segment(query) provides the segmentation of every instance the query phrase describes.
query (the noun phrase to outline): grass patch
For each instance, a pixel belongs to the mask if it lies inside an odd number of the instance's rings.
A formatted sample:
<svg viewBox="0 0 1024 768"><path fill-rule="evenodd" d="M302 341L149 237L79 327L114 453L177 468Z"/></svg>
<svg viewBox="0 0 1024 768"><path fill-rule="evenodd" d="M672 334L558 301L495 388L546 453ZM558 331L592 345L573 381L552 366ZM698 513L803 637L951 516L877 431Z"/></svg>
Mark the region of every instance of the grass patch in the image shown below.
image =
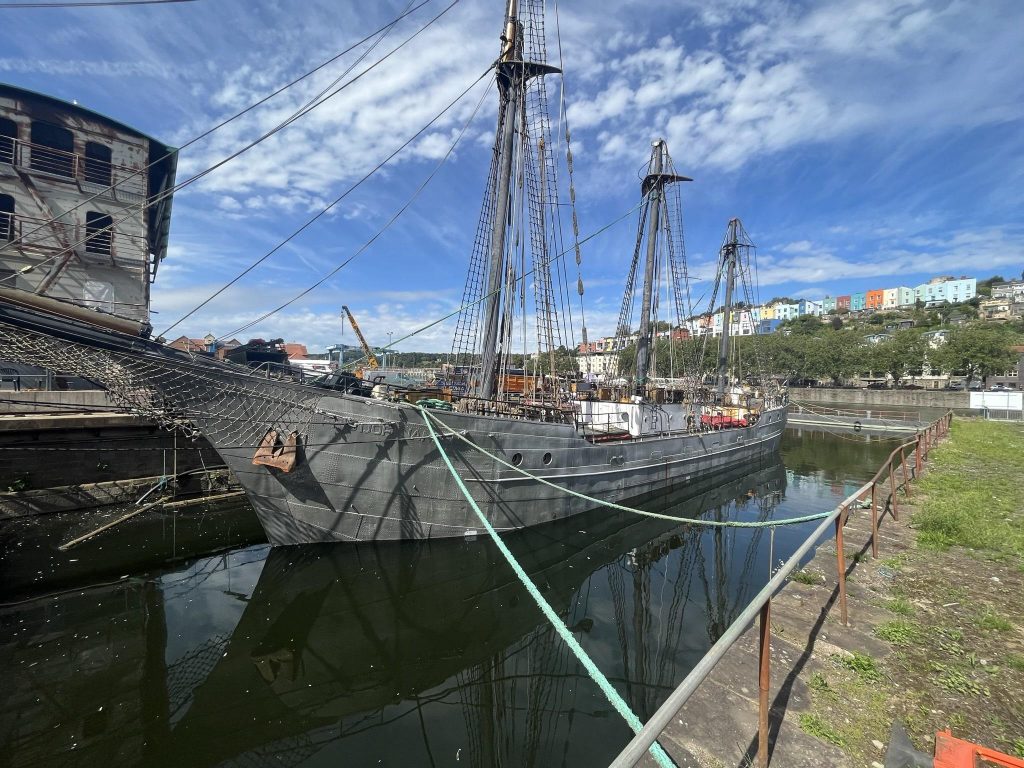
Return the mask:
<svg viewBox="0 0 1024 768"><path fill-rule="evenodd" d="M822 717L813 713L801 714L799 720L801 729L807 733L821 740L842 748L846 746L846 742L840 733Z"/></svg>
<svg viewBox="0 0 1024 768"><path fill-rule="evenodd" d="M919 482L925 498L921 508L913 515L913 523L919 531L919 540L922 545L944 549L954 545L1006 554L1024 555L1024 526L1020 525L1021 512L1024 508L1024 485L1019 481L1024 474L1024 432L1009 425L992 422L955 420L953 424L952 439L933 451L928 473Z"/></svg>
<svg viewBox="0 0 1024 768"><path fill-rule="evenodd" d="M1010 621L996 612L991 607L987 607L984 612L975 617L974 622L979 628L986 630L1008 631L1012 629L1013 625Z"/></svg>
<svg viewBox="0 0 1024 768"><path fill-rule="evenodd" d="M907 598L903 597L896 597L885 604L886 609L893 613L904 616L912 616L915 611L913 606Z"/></svg>
<svg viewBox="0 0 1024 768"><path fill-rule="evenodd" d="M874 632L876 636L898 646L904 646L909 645L917 639L919 635L917 627L912 623L902 620L893 620L879 625Z"/></svg>
<svg viewBox="0 0 1024 768"><path fill-rule="evenodd" d="M804 584L813 585L822 583L821 578L815 573L802 570L794 571L790 576L791 580Z"/></svg>
<svg viewBox="0 0 1024 768"><path fill-rule="evenodd" d="M1020 654L1010 654L1007 659L1006 665L1015 670L1024 672L1024 655Z"/></svg>
<svg viewBox="0 0 1024 768"><path fill-rule="evenodd" d="M824 694L832 692L832 690L826 678L819 672L815 672L812 676L809 682L809 687L815 692Z"/></svg>
<svg viewBox="0 0 1024 768"><path fill-rule="evenodd" d="M990 695L989 689L973 680L961 669L950 665L932 662L931 667L931 681L952 693L971 696Z"/></svg>
<svg viewBox="0 0 1024 768"><path fill-rule="evenodd" d="M882 674L878 668L875 660L872 656L854 651L851 656L843 656L835 655L834 657L841 666L855 673L862 680L866 682L875 682L882 679Z"/></svg>
<svg viewBox="0 0 1024 768"><path fill-rule="evenodd" d="M887 558L881 561L881 565L894 571L898 571L901 570L905 563L907 558L905 554L901 554Z"/></svg>

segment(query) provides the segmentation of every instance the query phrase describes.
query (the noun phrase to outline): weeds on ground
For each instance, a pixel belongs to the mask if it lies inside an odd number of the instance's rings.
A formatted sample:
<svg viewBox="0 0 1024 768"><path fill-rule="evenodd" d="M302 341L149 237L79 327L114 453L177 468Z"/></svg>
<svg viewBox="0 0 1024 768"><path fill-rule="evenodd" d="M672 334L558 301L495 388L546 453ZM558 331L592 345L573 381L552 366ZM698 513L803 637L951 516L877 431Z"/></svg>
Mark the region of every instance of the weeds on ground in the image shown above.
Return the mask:
<svg viewBox="0 0 1024 768"><path fill-rule="evenodd" d="M901 620L893 620L884 623L876 627L874 633L876 636L898 646L906 646L917 640L919 636L918 628L913 624L907 621Z"/></svg>
<svg viewBox="0 0 1024 768"><path fill-rule="evenodd" d="M875 659L869 655L854 651L850 656L833 655L833 658L837 661L839 665L854 672L862 680L868 682L875 682L882 679L882 674L878 668Z"/></svg>
<svg viewBox="0 0 1024 768"><path fill-rule="evenodd" d="M962 670L950 665L932 662L930 666L932 674L931 678L932 682L950 692L964 695L977 696L982 695L986 696L990 695L989 689L973 680Z"/></svg>
<svg viewBox="0 0 1024 768"><path fill-rule="evenodd" d="M799 720L801 729L813 736L842 748L847 745L841 734L822 717L813 713L806 713L801 715Z"/></svg>
<svg viewBox="0 0 1024 768"><path fill-rule="evenodd" d="M809 685L812 690L819 693L830 693L832 690L826 678L819 672L815 672L812 676L809 682Z"/></svg>
<svg viewBox="0 0 1024 768"><path fill-rule="evenodd" d="M912 616L915 611L913 606L907 598L899 596L892 599L885 604L886 609L899 615L906 616Z"/></svg>
<svg viewBox="0 0 1024 768"><path fill-rule="evenodd" d="M986 607L985 611L974 618L974 623L982 629L987 630L1007 631L1012 629L1013 625L1010 621L996 612L990 607Z"/></svg>
<svg viewBox="0 0 1024 768"><path fill-rule="evenodd" d="M804 584L812 585L822 583L821 577L812 572L801 570L793 572L790 576L791 580Z"/></svg>

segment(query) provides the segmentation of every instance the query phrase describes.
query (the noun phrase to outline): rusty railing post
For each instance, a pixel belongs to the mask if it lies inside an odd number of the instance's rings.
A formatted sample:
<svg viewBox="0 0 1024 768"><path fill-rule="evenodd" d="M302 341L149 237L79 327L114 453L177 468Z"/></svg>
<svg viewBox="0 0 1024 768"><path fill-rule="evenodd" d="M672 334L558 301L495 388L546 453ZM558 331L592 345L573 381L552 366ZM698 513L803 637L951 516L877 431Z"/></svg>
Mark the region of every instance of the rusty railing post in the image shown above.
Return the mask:
<svg viewBox="0 0 1024 768"><path fill-rule="evenodd" d="M761 609L760 617L759 638L760 651L759 664L759 703L758 746L758 760L760 768L767 768L768 764L769 710L770 658L770 636L771 632L770 617L771 599L769 598Z"/></svg>
<svg viewBox="0 0 1024 768"><path fill-rule="evenodd" d="M903 476L903 485L906 498L911 498L911 490L909 474L907 469L906 454L901 446L900 450L902 474Z"/></svg>
<svg viewBox="0 0 1024 768"><path fill-rule="evenodd" d="M889 480L892 505L892 515L894 520L899 521L899 514L897 498L897 490L891 457L890 456L889 467Z"/></svg>
<svg viewBox="0 0 1024 768"><path fill-rule="evenodd" d="M918 432L915 450L915 478L920 477L923 468L922 461L922 455L921 436Z"/></svg>
<svg viewBox="0 0 1024 768"><path fill-rule="evenodd" d="M872 532L871 536L872 552L873 559L878 559L878 519L877 496L877 484L873 479L871 490L871 518Z"/></svg>
<svg viewBox="0 0 1024 768"><path fill-rule="evenodd" d="M845 564L843 530L848 507L844 506L836 519L836 542L838 581L840 601L841 619L844 626L848 625L848 618L846 594L846 583Z"/></svg>

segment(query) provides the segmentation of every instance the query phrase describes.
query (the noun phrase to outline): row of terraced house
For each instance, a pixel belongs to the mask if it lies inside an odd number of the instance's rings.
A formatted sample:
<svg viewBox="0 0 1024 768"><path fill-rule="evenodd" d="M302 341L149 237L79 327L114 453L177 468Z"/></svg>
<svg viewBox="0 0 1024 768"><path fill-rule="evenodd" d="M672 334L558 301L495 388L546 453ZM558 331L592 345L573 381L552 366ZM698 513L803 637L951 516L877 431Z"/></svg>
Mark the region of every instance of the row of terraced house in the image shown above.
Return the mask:
<svg viewBox="0 0 1024 768"><path fill-rule="evenodd" d="M730 336L742 336L772 333L786 321L805 316L824 316L906 309L918 306L919 301L926 307L934 307L946 303L963 303L977 296L977 283L976 278L941 276L913 288L901 286L867 291L832 297L826 296L820 300L802 299L796 302L778 301L759 306L733 309L730 314ZM618 352L637 337L635 332L630 339L610 337L579 344L581 371L584 364L596 372L609 372L617 367ZM657 335L662 338L671 337L675 340L706 336L721 336L725 325L724 310L691 317L681 327L660 331Z"/></svg>

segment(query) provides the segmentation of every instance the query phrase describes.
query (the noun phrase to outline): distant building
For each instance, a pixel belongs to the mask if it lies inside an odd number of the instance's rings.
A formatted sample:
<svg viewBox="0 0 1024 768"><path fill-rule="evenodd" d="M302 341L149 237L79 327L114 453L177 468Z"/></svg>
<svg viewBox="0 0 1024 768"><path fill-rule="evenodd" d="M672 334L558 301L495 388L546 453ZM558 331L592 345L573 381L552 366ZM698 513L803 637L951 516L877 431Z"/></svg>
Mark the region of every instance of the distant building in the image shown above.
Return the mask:
<svg viewBox="0 0 1024 768"><path fill-rule="evenodd" d="M794 319L799 316L799 304L783 303L782 302L774 304L774 310L775 318L784 321Z"/></svg>
<svg viewBox="0 0 1024 768"><path fill-rule="evenodd" d="M691 332L688 328L682 327L677 327L672 330L671 337L673 341L682 341L691 338Z"/></svg>
<svg viewBox="0 0 1024 768"><path fill-rule="evenodd" d="M139 321L149 319L150 286L166 253L176 164L174 149L126 125L80 106L2 83L0 86L0 285L43 294Z"/></svg>
<svg viewBox="0 0 1024 768"><path fill-rule="evenodd" d="M879 310L883 308L884 294L884 290L880 289L873 289L875 290L870 290L865 293L865 308L872 310Z"/></svg>
<svg viewBox="0 0 1024 768"><path fill-rule="evenodd" d="M835 312L837 308L837 299L826 295L821 302L823 314L830 314Z"/></svg>
<svg viewBox="0 0 1024 768"><path fill-rule="evenodd" d="M1024 280L995 284L991 285L991 299L1002 299L1014 302L1020 302L1024 303Z"/></svg>
<svg viewBox="0 0 1024 768"><path fill-rule="evenodd" d="M1011 317L1011 311L1012 301L1005 298L993 298L980 301L979 308L979 315L982 319L991 320L1009 320Z"/></svg>
<svg viewBox="0 0 1024 768"><path fill-rule="evenodd" d="M892 310L900 308L912 307L916 301L914 289L903 287L884 289L883 296L882 308L888 310Z"/></svg>
<svg viewBox="0 0 1024 768"><path fill-rule="evenodd" d="M937 348L946 342L949 337L950 331L945 329L935 330L922 333L922 336L928 344L930 348Z"/></svg>
<svg viewBox="0 0 1024 768"><path fill-rule="evenodd" d="M915 288L915 300L923 301L926 306L934 306L943 302L956 303L968 301L976 295L977 282L975 278L943 276L931 279L928 283L921 284Z"/></svg>
<svg viewBox="0 0 1024 768"><path fill-rule="evenodd" d="M864 337L865 341L870 344L877 344L888 340L892 338L892 335L888 333L878 333L870 335Z"/></svg>
<svg viewBox="0 0 1024 768"><path fill-rule="evenodd" d="M839 311L843 310L850 311L851 307L852 297L849 295L836 296L836 310Z"/></svg>
<svg viewBox="0 0 1024 768"><path fill-rule="evenodd" d="M210 353L210 337L202 338L190 338L186 336L181 336L167 344L172 348L187 352L193 352Z"/></svg>
<svg viewBox="0 0 1024 768"><path fill-rule="evenodd" d="M854 312L863 311L866 307L866 292L851 294L850 301L850 310Z"/></svg>
<svg viewBox="0 0 1024 768"><path fill-rule="evenodd" d="M799 316L809 315L814 316L820 316L822 312L821 304L811 300L803 299L797 305L798 309L797 312Z"/></svg>
<svg viewBox="0 0 1024 768"><path fill-rule="evenodd" d="M290 342L282 345L286 354L289 358L303 359L308 358L309 354L305 344L294 342Z"/></svg>
<svg viewBox="0 0 1024 768"><path fill-rule="evenodd" d="M614 377L618 375L618 353L609 353L602 352L598 353L585 354L577 356L577 362L580 373L589 373L600 376L607 377Z"/></svg>

